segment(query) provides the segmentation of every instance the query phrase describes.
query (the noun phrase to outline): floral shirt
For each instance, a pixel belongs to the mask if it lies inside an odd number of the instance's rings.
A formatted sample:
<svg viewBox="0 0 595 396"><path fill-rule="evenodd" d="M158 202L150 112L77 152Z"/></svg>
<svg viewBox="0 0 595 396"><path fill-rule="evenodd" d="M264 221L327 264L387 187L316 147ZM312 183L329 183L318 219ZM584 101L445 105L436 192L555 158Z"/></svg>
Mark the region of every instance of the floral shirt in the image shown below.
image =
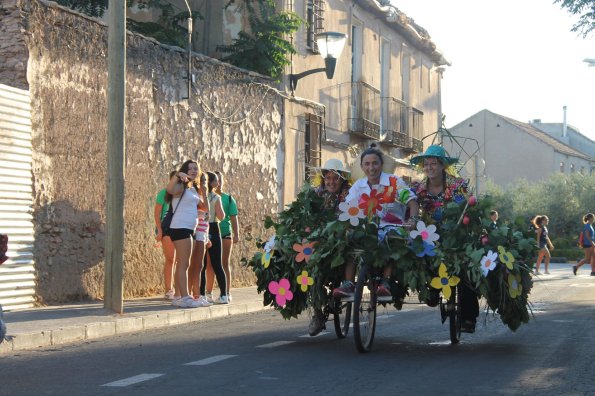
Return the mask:
<svg viewBox="0 0 595 396"><path fill-rule="evenodd" d="M418 202L422 211L423 220L427 223L440 223L443 215L443 211L446 204L452 201L459 203L465 200L467 196L468 185L468 181L462 178L456 178L447 174L445 182L445 190L437 194L433 194L427 190L427 179L413 183L412 187L416 193Z"/></svg>
<svg viewBox="0 0 595 396"><path fill-rule="evenodd" d="M338 194L329 192L325 189L324 184L315 189L317 195L324 198L323 208L326 210L330 210L337 211L339 203L344 201L349 191L350 185L348 184L343 185L341 189Z"/></svg>

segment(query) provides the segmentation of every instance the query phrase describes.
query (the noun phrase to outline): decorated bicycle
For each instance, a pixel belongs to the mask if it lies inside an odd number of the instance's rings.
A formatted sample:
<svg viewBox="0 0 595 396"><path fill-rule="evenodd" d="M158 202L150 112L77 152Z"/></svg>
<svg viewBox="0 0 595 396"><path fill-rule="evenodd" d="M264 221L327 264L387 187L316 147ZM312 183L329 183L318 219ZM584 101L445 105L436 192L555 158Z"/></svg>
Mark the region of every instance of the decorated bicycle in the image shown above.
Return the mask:
<svg viewBox="0 0 595 396"><path fill-rule="evenodd" d="M441 146L431 145L425 153L412 159L412 164L423 169L426 179L408 187L397 176L382 173L382 154L363 151L359 161L367 177L354 183L343 202L338 204L339 212L322 210L324 199L308 186L298 196L297 200L274 221L269 218L264 222L267 228L274 227L276 234L266 245L261 241L258 246L265 248L245 263L255 271L259 292L264 292L264 305L273 305L286 318L296 317L308 309L325 314L325 319L333 314L337 335L344 338L347 333L353 304L354 339L359 352L369 352L374 338L377 306L390 304L400 311L407 294L416 293L420 301L432 306L439 306L443 324L448 318L451 342L458 343L462 331L473 332L479 311L478 298L483 297L488 307L513 331L530 319L528 296L532 287L530 261L535 249L533 238L524 235L525 225L521 223L493 226L488 214L495 204L487 196L480 199L468 194L465 181L455 176L453 165L457 159L449 157ZM421 206L421 217L417 218L417 204Z"/></svg>

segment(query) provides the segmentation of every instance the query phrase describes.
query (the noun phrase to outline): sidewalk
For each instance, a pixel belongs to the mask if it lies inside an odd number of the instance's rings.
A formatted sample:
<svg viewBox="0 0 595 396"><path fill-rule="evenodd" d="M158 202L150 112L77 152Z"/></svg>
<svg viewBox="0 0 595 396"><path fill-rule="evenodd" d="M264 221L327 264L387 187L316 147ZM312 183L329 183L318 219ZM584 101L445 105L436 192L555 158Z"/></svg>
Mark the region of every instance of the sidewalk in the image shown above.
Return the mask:
<svg viewBox="0 0 595 396"><path fill-rule="evenodd" d="M210 307L186 309L173 307L170 301L157 297L128 300L124 301L124 314L117 314L103 308L103 303L80 303L69 305L51 306L4 313L4 320L7 326L7 340L0 344L0 355L17 351L70 343L182 324L271 309L263 306L262 296L257 293L256 286L232 289L233 302L228 305L214 305Z"/></svg>

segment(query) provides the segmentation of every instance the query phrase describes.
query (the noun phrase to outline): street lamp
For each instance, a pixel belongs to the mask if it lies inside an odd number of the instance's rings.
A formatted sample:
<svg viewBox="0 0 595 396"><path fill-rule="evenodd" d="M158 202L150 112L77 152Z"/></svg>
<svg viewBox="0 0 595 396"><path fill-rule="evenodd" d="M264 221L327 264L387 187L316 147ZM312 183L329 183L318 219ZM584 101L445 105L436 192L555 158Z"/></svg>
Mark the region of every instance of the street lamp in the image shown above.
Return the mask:
<svg viewBox="0 0 595 396"><path fill-rule="evenodd" d="M594 67L595 65L595 59L590 58L586 58L582 61L586 63L587 63L589 67Z"/></svg>
<svg viewBox="0 0 595 396"><path fill-rule="evenodd" d="M289 74L289 80L290 88L293 94L297 86L298 81L302 78L308 75L320 72L325 71L328 79L332 79L334 74L337 60L343 49L347 36L346 34L335 32L324 32L316 35L315 38L320 54L324 59L326 67L309 70L298 74Z"/></svg>

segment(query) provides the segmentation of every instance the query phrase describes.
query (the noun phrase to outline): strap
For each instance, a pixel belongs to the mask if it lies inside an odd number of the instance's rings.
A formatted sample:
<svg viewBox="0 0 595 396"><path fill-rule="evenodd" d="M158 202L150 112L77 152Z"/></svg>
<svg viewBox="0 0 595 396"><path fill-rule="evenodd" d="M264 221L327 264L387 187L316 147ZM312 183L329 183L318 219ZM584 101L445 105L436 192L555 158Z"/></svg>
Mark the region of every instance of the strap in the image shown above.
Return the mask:
<svg viewBox="0 0 595 396"><path fill-rule="evenodd" d="M179 201L176 205L175 209L173 211L172 215L172 219L173 221L173 216L174 216L176 211L178 207L181 202L183 196L186 190L186 187L184 187L183 193L181 195Z"/></svg>

